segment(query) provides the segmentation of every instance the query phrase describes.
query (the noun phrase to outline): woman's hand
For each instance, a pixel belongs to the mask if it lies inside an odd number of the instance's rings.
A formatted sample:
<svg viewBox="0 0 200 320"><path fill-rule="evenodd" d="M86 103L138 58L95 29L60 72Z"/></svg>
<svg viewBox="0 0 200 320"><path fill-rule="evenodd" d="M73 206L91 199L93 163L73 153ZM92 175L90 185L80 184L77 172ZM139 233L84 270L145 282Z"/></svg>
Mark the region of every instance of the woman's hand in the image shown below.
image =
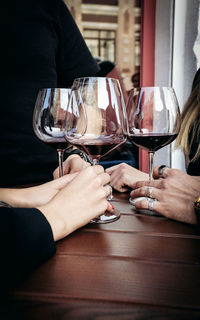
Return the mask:
<svg viewBox="0 0 200 320"><path fill-rule="evenodd" d="M74 178L77 174L78 173L73 173L75 174L69 174L57 179L41 185L27 188L17 189L8 189L4 188L0 189L0 200L5 202L12 206L13 207L33 208L34 207L43 205L50 201L54 196Z"/></svg>
<svg viewBox="0 0 200 320"><path fill-rule="evenodd" d="M188 223L193 224L197 223L196 218L194 211L193 204L199 195L200 191L200 178L191 176L179 170L173 169L166 167L164 168L162 178L159 178L158 167L154 169L153 175L156 180L148 181L143 181L137 182L133 185L133 189L134 189L131 193L131 197L134 198L142 196L147 196L148 192L148 186L154 187L152 189L151 196L157 200L153 204L153 210L160 213L168 218ZM135 202L135 207L138 209L148 209L148 200L144 200Z"/></svg>
<svg viewBox="0 0 200 320"><path fill-rule="evenodd" d="M87 167L91 166L90 164L82 159L81 158L79 155L73 154L72 153L63 163L63 174L66 175L66 174L78 172ZM59 168L56 168L53 173L54 180L55 178L56 180L59 176Z"/></svg>
<svg viewBox="0 0 200 320"><path fill-rule="evenodd" d="M125 192L129 190L129 188L132 188L133 183L137 181L146 180L148 180L148 174L142 172L136 169L125 163L121 163L121 164L113 166L105 170L109 175L110 173L110 185L115 189L120 192Z"/></svg>
<svg viewBox="0 0 200 320"><path fill-rule="evenodd" d="M111 191L111 187L107 185L110 181L110 177L104 170L101 166L95 165L97 166L91 166L82 170L81 172L77 174L75 178L62 189L50 202L43 206L39 206L38 208L46 217L52 228L54 239L56 241L66 236L75 230L90 222L90 220L104 213L109 205L107 198Z"/></svg>

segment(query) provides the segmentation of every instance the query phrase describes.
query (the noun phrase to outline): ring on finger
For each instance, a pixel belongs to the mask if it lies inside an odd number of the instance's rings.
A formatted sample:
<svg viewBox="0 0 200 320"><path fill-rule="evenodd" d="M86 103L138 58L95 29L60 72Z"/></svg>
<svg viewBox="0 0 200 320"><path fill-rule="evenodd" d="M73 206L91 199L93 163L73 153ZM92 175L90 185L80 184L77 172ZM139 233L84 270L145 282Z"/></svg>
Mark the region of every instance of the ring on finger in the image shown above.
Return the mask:
<svg viewBox="0 0 200 320"><path fill-rule="evenodd" d="M162 166L159 166L158 170L158 174L160 178L164 178L163 175L164 169L168 166L164 165L160 165Z"/></svg>
<svg viewBox="0 0 200 320"><path fill-rule="evenodd" d="M147 188L147 194L146 192L147 197L152 198L153 198L152 195L153 187L149 186Z"/></svg>
<svg viewBox="0 0 200 320"><path fill-rule="evenodd" d="M151 198L148 200L148 209L151 211L153 211L153 207L154 205L155 199Z"/></svg>

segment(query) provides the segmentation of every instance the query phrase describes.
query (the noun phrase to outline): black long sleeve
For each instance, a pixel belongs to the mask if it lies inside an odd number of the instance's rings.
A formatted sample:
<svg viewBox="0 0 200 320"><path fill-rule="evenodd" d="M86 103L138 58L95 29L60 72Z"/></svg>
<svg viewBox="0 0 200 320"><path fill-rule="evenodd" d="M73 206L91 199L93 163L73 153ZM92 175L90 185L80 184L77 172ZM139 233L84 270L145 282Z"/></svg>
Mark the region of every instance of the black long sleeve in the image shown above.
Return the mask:
<svg viewBox="0 0 200 320"><path fill-rule="evenodd" d="M28 274L35 268L51 257L55 253L56 247L54 242L51 228L48 222L44 216L39 210L35 209L8 208L0 207L0 219L1 227L0 238L1 260L0 269L1 287L4 291L13 287L21 281Z"/></svg>
<svg viewBox="0 0 200 320"><path fill-rule="evenodd" d="M0 92L1 108L0 126L1 130L0 149L0 160L1 176L0 183L1 187L9 187L46 182L52 180L52 173L58 165L57 154L51 146L40 141L36 136L33 129L33 112L38 92L42 88L68 88L76 77L93 76L99 69L87 47L83 38L68 9L62 0L10 0L0 2L0 37L1 41L0 62L0 80L1 88Z"/></svg>

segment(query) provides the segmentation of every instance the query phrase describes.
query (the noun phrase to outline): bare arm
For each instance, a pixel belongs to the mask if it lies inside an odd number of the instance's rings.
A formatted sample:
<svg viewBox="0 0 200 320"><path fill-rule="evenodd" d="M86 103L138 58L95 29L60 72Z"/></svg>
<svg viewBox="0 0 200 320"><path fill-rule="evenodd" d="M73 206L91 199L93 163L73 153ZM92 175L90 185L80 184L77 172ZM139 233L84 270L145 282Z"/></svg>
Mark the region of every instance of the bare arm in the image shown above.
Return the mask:
<svg viewBox="0 0 200 320"><path fill-rule="evenodd" d="M8 188L1 188L0 191L0 201L3 201L7 203L13 207L19 208L21 207L28 208L32 208L46 203L49 201L65 186L78 174L76 173L72 174L69 174L64 176L60 178L38 186L27 188L16 189Z"/></svg>

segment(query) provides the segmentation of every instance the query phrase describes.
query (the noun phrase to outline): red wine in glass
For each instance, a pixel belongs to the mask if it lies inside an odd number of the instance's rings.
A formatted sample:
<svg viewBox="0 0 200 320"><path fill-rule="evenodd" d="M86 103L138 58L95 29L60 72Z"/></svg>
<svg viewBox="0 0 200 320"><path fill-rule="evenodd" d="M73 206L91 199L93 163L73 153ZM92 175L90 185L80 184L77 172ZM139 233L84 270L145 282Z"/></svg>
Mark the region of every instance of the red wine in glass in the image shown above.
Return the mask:
<svg viewBox="0 0 200 320"><path fill-rule="evenodd" d="M115 138L108 141L106 141L100 138L98 139L94 139L94 141L91 140L91 136L89 140L86 135L85 137L78 139L74 139L70 140L70 143L75 146L82 151L89 155L93 161L93 162L98 161L109 154L125 142L124 140L124 136Z"/></svg>
<svg viewBox="0 0 200 320"><path fill-rule="evenodd" d="M75 80L72 87L72 91L66 115L66 126L65 137L68 142L89 155L92 159L94 165L98 163L99 159L106 156L120 145L126 141L127 130L125 106L121 89L119 82L116 79L95 77L90 77L88 78L80 78ZM111 212L107 210L103 215L92 220L93 223L105 223L117 220L120 216L119 211L114 208Z"/></svg>
<svg viewBox="0 0 200 320"><path fill-rule="evenodd" d="M148 151L154 152L158 150L175 140L178 134L178 133L163 133L158 134L150 133L148 134L141 134L143 135L138 134L132 135L130 134L128 138L131 142L135 144L136 146L141 147Z"/></svg>
<svg viewBox="0 0 200 320"><path fill-rule="evenodd" d="M143 87L139 88L131 89L129 96L126 109L129 132L128 133L128 139L137 146L147 150L149 157L149 179L152 180L153 162L154 154L156 151L169 144L176 139L180 129L181 119L179 107L174 89L170 87Z"/></svg>

